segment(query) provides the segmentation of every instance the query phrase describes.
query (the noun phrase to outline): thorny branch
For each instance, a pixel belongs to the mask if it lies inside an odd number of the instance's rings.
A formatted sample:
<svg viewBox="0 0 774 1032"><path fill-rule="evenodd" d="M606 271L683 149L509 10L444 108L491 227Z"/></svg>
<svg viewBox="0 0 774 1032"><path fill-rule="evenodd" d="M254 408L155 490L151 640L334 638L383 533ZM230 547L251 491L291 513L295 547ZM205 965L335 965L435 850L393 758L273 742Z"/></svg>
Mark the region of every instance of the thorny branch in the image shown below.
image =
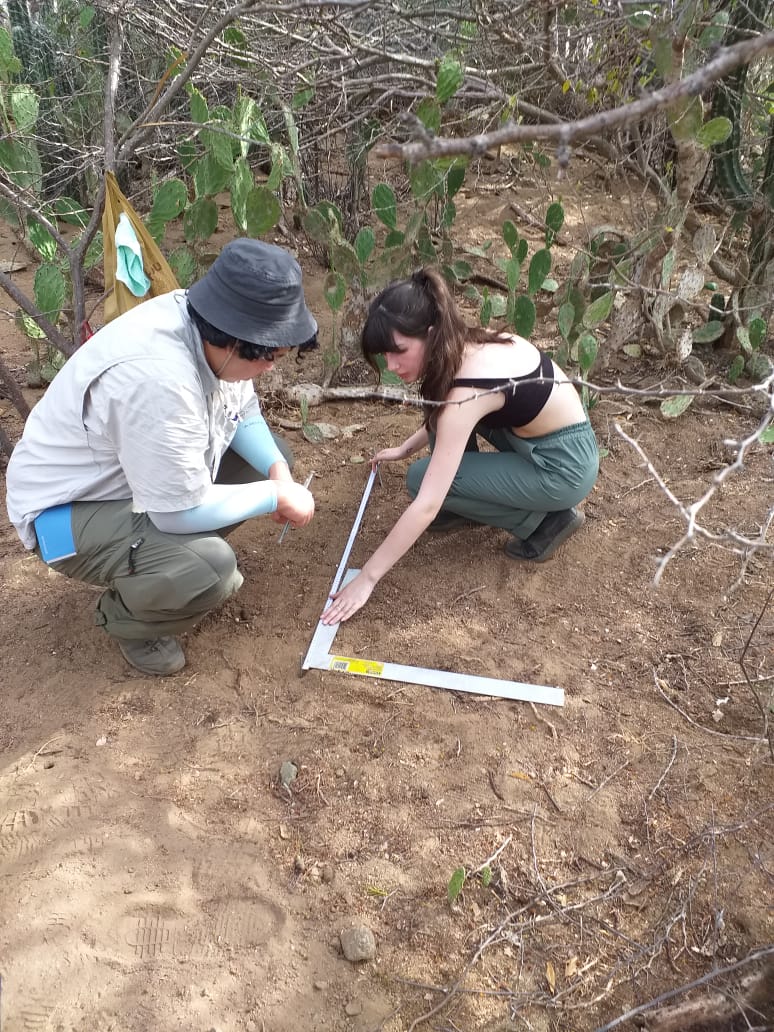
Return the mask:
<svg viewBox="0 0 774 1032"><path fill-rule="evenodd" d="M567 153L571 144L595 134L604 134L635 123L684 99L699 95L736 68L774 50L774 31L773 31L720 50L715 58L696 72L677 82L621 107L562 124L538 125L507 123L504 128L472 136L451 138L432 136L417 119L412 119L417 141L405 144L386 142L379 144L374 153L380 157L396 157L415 163L425 158L466 154L480 155L493 148L512 143L540 140L555 142Z"/></svg>

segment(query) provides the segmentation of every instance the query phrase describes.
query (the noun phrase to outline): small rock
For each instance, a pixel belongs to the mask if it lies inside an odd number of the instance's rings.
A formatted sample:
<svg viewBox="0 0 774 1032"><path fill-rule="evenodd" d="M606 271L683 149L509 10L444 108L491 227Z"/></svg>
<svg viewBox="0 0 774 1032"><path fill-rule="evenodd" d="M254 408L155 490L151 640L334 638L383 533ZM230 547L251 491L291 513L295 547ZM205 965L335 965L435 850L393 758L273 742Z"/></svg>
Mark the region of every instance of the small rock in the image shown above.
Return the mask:
<svg viewBox="0 0 774 1032"><path fill-rule="evenodd" d="M366 925L360 925L343 930L340 934L340 941L345 958L354 963L373 959L376 953L376 943L372 931Z"/></svg>
<svg viewBox="0 0 774 1032"><path fill-rule="evenodd" d="M346 1004L345 1009L345 1013L349 1016L354 1016L359 1015L362 1011L362 1004L358 1001L353 1000Z"/></svg>
<svg viewBox="0 0 774 1032"><path fill-rule="evenodd" d="M323 980L319 980L314 982L314 987L316 990L323 991L327 990L329 982Z"/></svg>
<svg viewBox="0 0 774 1032"><path fill-rule="evenodd" d="M43 765L44 769L50 769L54 767L54 760L52 759L46 759Z"/></svg>
<svg viewBox="0 0 774 1032"><path fill-rule="evenodd" d="M103 736L98 739L97 738L96 745L98 747L102 747L106 745L107 743L107 737Z"/></svg>
<svg viewBox="0 0 774 1032"><path fill-rule="evenodd" d="M334 881L335 875L335 868L330 864L324 864L322 868L322 881L326 884L330 884Z"/></svg>
<svg viewBox="0 0 774 1032"><path fill-rule="evenodd" d="M284 788L289 789L291 783L296 779L298 772L298 767L292 762L287 760L282 763L280 770L280 781Z"/></svg>
<svg viewBox="0 0 774 1032"><path fill-rule="evenodd" d="M257 1032L258 1025L252 1020L248 1020L245 1026L246 1032Z"/></svg>

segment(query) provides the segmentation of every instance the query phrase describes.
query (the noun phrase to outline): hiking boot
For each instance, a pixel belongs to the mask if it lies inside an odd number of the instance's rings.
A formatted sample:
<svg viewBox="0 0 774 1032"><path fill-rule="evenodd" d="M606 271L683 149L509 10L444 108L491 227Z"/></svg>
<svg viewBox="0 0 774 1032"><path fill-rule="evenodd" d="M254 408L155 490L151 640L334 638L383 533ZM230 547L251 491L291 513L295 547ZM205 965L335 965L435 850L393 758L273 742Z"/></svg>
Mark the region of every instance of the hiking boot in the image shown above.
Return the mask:
<svg viewBox="0 0 774 1032"><path fill-rule="evenodd" d="M116 638L120 651L127 662L132 666L143 673L156 676L167 676L180 671L184 666L186 661L184 652L174 636L148 640Z"/></svg>
<svg viewBox="0 0 774 1032"><path fill-rule="evenodd" d="M425 530L430 533L439 533L467 527L474 526L473 522L466 518L452 512L441 510Z"/></svg>
<svg viewBox="0 0 774 1032"><path fill-rule="evenodd" d="M506 543L504 549L509 558L534 562L543 562L549 559L555 552L585 521L585 515L574 508L551 513L546 516L536 530L525 540L513 538Z"/></svg>

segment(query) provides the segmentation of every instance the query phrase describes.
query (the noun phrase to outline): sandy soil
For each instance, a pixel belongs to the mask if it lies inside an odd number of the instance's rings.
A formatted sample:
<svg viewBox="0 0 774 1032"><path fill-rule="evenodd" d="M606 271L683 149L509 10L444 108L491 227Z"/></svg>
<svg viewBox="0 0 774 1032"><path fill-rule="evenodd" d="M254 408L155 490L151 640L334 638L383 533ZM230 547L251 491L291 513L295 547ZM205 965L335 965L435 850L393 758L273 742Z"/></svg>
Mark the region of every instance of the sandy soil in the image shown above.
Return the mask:
<svg viewBox="0 0 774 1032"><path fill-rule="evenodd" d="M96 590L60 578L23 550L6 520L0 518L0 1021L3 1032L170 1032L477 1030L587 1030L774 941L772 766L761 711L739 665L741 656L764 704L774 684L774 609L767 607L772 561L754 558L739 582L740 562L725 549L698 544L682 549L654 588L657 563L682 533L677 514L638 456L613 428L616 420L642 445L682 501L698 499L731 453L721 443L750 432L757 416L700 399L679 421L664 421L655 406L609 397L591 415L605 455L584 528L545 566L526 567L503 556L504 535L481 528L424 537L379 586L368 606L336 635L338 654L563 687L567 704L558 709L300 667L358 508L373 451L412 432L418 417L408 409L361 402L323 406L311 418L360 430L318 446L289 430L299 478L315 470L316 520L277 545L279 528L267 519L244 526L232 537L246 581L241 593L184 639L189 664L179 676L153 681L133 672L91 622ZM755 532L771 505L772 451L759 446L708 508L706 525ZM401 467L394 466L374 489L349 565L359 567L405 503ZM345 959L339 935L352 926L368 926L376 939L375 956L357 963ZM22 380L26 348L9 322L0 339L0 351ZM0 420L12 438L22 429L9 402L0 398ZM451 903L446 887L459 867L467 873L463 891ZM321 315L320 285L311 264L307 269L310 299ZM278 427L299 415L273 404L268 416ZM665 371L636 367L632 379L653 384ZM279 774L285 760L298 770L286 788Z"/></svg>

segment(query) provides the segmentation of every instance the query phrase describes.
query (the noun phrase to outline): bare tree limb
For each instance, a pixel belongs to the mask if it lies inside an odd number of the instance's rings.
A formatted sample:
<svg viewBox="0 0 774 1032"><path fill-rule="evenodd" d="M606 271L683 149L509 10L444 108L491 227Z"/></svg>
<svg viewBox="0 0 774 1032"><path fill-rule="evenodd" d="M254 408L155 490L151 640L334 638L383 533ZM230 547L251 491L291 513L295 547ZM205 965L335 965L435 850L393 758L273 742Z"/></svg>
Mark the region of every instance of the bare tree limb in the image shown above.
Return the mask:
<svg viewBox="0 0 774 1032"><path fill-rule="evenodd" d="M419 138L407 144L385 141L374 147L374 154L381 158L401 158L415 163L425 158L466 154L481 155L490 149L511 143L537 140L554 141L565 150L576 141L597 133L604 134L638 121L681 100L702 94L710 86L741 65L774 50L774 30L759 36L719 50L717 55L702 68L678 82L618 108L559 125L518 125L510 121L502 129L466 137L454 138L430 136L416 119L413 129Z"/></svg>

